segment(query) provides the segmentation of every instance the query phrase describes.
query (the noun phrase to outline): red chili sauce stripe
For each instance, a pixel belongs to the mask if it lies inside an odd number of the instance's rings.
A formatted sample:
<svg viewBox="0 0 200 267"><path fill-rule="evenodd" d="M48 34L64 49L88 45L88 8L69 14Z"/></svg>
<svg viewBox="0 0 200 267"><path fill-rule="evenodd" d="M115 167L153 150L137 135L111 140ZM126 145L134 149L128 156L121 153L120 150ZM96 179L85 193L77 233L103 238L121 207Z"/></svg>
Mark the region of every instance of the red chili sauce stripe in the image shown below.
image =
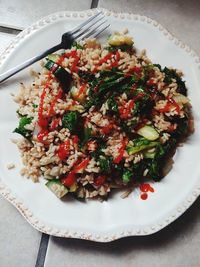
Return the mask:
<svg viewBox="0 0 200 267"><path fill-rule="evenodd" d="M63 93L62 89L59 89L58 93L57 94L51 104L50 107L48 114L49 117L54 115L55 113L54 108L58 100L62 98L62 93Z"/></svg>
<svg viewBox="0 0 200 267"><path fill-rule="evenodd" d="M144 95L145 97L145 93L141 93L143 92L140 93L135 97L127 102L125 105L126 106L120 106L118 109L120 116L123 119L127 119L130 114L132 109L134 106L136 100L141 99Z"/></svg>
<svg viewBox="0 0 200 267"><path fill-rule="evenodd" d="M70 187L76 180L76 173L86 168L90 160L89 156L88 158L84 159L81 163L76 163L73 168L72 171L70 171L68 175L61 180L62 184L67 187Z"/></svg>
<svg viewBox="0 0 200 267"><path fill-rule="evenodd" d="M84 83L79 89L79 91L76 97L78 99L81 95L82 94L83 94L86 88L87 84L88 83Z"/></svg>
<svg viewBox="0 0 200 267"><path fill-rule="evenodd" d="M47 131L49 130L43 129L38 133L37 137L38 141L45 144L46 142L47 141L43 139L46 137L47 137L49 132Z"/></svg>
<svg viewBox="0 0 200 267"><path fill-rule="evenodd" d="M167 104L162 108L159 109L159 112L163 113L170 112L171 106L174 106L178 114L180 114L180 108L176 101L172 98L168 98Z"/></svg>
<svg viewBox="0 0 200 267"><path fill-rule="evenodd" d="M61 160L65 160L66 158L69 154L70 147L70 143L69 138L68 140L61 144L60 145L58 151L58 156Z"/></svg>
<svg viewBox="0 0 200 267"><path fill-rule="evenodd" d="M128 142L128 138L125 138L122 142L122 143L118 151L118 155L117 156L113 161L116 165L117 164L121 161L123 157L124 151Z"/></svg>
<svg viewBox="0 0 200 267"><path fill-rule="evenodd" d="M97 71L99 66L100 66L104 63L108 61L107 60L111 59L111 58L113 55L114 54L110 52L101 59L99 61L96 65L93 71L94 72L96 72Z"/></svg>

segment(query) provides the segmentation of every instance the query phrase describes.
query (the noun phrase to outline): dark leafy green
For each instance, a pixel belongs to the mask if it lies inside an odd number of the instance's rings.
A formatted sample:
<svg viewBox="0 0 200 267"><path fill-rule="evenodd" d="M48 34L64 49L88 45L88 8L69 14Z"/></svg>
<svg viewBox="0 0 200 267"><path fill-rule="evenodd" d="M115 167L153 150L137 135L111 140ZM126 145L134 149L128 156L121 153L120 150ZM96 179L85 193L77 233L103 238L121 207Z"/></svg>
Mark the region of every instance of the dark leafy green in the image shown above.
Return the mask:
<svg viewBox="0 0 200 267"><path fill-rule="evenodd" d="M87 127L85 128L84 129L83 134L83 138L81 143L81 147L84 148L85 148L85 145L89 140L92 136L92 129Z"/></svg>
<svg viewBox="0 0 200 267"><path fill-rule="evenodd" d="M19 124L18 126L13 132L17 133L28 139L30 139L32 135L32 131L25 128L25 126L31 123L32 121L34 119L27 116L24 116L20 118Z"/></svg>
<svg viewBox="0 0 200 267"><path fill-rule="evenodd" d="M113 112L114 113L118 113L118 106L114 98L114 96L110 96L112 97L108 98L107 102L109 111Z"/></svg>
<svg viewBox="0 0 200 267"><path fill-rule="evenodd" d="M62 126L63 128L67 128L71 131L69 132L74 132L77 126L78 122L78 112L76 111L70 111L66 113L65 113L62 120Z"/></svg>
<svg viewBox="0 0 200 267"><path fill-rule="evenodd" d="M78 73L79 76L83 81L88 82L90 81L90 83L95 79L95 75L92 73L88 71L79 70Z"/></svg>
<svg viewBox="0 0 200 267"><path fill-rule="evenodd" d="M93 105L98 106L102 104L102 102L105 102L112 94L118 95L129 90L133 84L136 79L135 75L133 75L129 77L124 76L124 73L121 72L114 69L110 71L104 70L100 72L100 76L98 78L96 77L90 82L89 99L84 105L86 109L88 109Z"/></svg>
<svg viewBox="0 0 200 267"><path fill-rule="evenodd" d="M99 158L99 162L101 171L107 173L109 173L111 170L113 158L111 157L105 157L103 158Z"/></svg>
<svg viewBox="0 0 200 267"><path fill-rule="evenodd" d="M170 69L166 67L163 70L164 74L165 72L165 77L164 82L168 84L170 84L172 81L172 79L175 79L177 83L178 86L177 91L178 92L186 96L187 94L187 89L185 85L185 83L182 79L176 72L174 69Z"/></svg>

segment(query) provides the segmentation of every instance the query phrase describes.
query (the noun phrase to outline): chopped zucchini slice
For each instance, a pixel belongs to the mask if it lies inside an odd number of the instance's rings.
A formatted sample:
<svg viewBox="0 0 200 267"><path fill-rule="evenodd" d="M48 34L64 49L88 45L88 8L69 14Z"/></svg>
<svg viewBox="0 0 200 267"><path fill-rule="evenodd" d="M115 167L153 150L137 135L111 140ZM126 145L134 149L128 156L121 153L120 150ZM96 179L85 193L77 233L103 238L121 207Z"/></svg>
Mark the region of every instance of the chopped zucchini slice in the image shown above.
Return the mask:
<svg viewBox="0 0 200 267"><path fill-rule="evenodd" d="M45 69L46 68L53 73L56 78L60 83L63 90L63 91L67 92L69 90L72 78L70 74L62 67L53 61L52 60L48 60L45 65Z"/></svg>
<svg viewBox="0 0 200 267"><path fill-rule="evenodd" d="M144 158L153 159L154 159L154 158L156 154L155 150L154 152L145 151L143 154L144 156Z"/></svg>
<svg viewBox="0 0 200 267"><path fill-rule="evenodd" d="M108 40L108 44L112 46L117 46L126 45L130 46L133 45L134 42L133 41L132 37L125 35L117 34L113 34L115 35L111 35Z"/></svg>
<svg viewBox="0 0 200 267"><path fill-rule="evenodd" d="M148 140L144 138L139 138L135 140L128 143L126 149L129 155L132 155L141 151L149 149L155 147L160 143L156 141L152 141L154 142Z"/></svg>
<svg viewBox="0 0 200 267"><path fill-rule="evenodd" d="M54 179L55 180L51 180L46 183L46 185L58 198L62 198L64 196L68 193L68 189L58 180Z"/></svg>
<svg viewBox="0 0 200 267"><path fill-rule="evenodd" d="M60 55L58 54L49 54L48 57L48 59L53 61L56 62L60 59Z"/></svg>
<svg viewBox="0 0 200 267"><path fill-rule="evenodd" d="M159 134L155 129L154 127L147 125L144 126L137 131L138 134L151 141L153 141L159 138Z"/></svg>

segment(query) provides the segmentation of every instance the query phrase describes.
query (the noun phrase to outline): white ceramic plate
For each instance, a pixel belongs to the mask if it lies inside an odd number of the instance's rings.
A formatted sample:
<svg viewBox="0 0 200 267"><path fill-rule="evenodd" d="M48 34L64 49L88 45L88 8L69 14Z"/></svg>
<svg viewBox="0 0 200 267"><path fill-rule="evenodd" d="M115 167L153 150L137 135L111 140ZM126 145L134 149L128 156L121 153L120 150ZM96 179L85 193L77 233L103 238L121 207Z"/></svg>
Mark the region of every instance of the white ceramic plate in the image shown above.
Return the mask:
<svg viewBox="0 0 200 267"><path fill-rule="evenodd" d="M16 136L11 132L17 125L16 111L17 107L9 93L16 93L20 81L29 82L28 70L24 71L0 86L0 192L10 202L21 212L30 224L40 231L53 235L67 237L80 238L103 242L114 240L125 236L138 235L147 235L160 230L178 217L193 203L200 193L200 167L199 163L200 131L200 61L196 54L187 46L180 42L156 22L143 16L127 14L118 14L103 10L111 25L110 29L105 35L114 30L128 28L135 41L136 49L146 48L148 55L154 63L159 63L163 66L172 66L184 70L185 78L193 108L195 123L195 133L189 138L184 146L178 149L174 157L175 163L171 172L160 182L154 184L155 193L150 195L147 201L141 201L137 189L126 199L120 198L120 194L116 194L109 200L101 203L93 200L83 203L76 201L62 201L56 198L44 185L44 181L35 184L31 181L20 176L19 172L22 165L19 153L16 146L9 139ZM71 29L96 11L89 11L80 12L60 12L49 16L41 20L19 34L1 56L1 65L0 72L4 71L50 47L58 43L63 32ZM8 171L6 165L11 162L15 164L16 168ZM35 63L34 68L39 69L39 65Z"/></svg>

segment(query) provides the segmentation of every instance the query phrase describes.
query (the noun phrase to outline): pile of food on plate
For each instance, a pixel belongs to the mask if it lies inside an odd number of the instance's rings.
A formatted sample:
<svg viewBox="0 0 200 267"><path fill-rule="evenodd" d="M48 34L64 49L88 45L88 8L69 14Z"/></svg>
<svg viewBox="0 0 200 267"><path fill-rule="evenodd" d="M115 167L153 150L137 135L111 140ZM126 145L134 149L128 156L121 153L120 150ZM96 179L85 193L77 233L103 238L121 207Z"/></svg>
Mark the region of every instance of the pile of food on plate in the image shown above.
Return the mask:
<svg viewBox="0 0 200 267"><path fill-rule="evenodd" d="M71 194L78 198L93 198L97 197L106 198L113 189L120 188L131 190L137 185L147 181L159 181L164 177L172 164L172 157L179 143L193 131L193 122L191 114L191 106L188 98L185 83L182 79L182 72L178 70L161 66L153 63L146 55L144 50L139 53L135 50L133 38L124 33L115 33L108 37L107 44L102 45L95 39L86 40L81 43L74 43L71 49L52 54L41 62L41 69L40 73L32 71L33 80L31 84L21 84L20 92L14 99L18 104L19 126L13 131L20 134L25 138L15 141L21 152L24 167L20 173L37 182L40 176L48 180L46 186L60 198L67 194Z"/></svg>

